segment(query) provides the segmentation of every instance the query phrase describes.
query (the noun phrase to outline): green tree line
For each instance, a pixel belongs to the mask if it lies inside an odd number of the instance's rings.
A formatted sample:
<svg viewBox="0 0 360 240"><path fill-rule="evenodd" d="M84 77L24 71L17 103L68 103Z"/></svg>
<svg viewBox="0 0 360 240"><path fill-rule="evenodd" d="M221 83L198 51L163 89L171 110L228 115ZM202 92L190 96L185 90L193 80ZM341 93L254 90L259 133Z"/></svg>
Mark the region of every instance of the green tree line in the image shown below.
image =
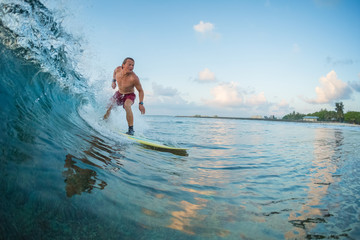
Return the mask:
<svg viewBox="0 0 360 240"><path fill-rule="evenodd" d="M360 112L350 111L344 114L344 106L342 102L337 102L339 103L335 103L335 111L329 111L326 109L321 109L320 111L312 113L306 114L302 114L294 111L291 113L286 115L281 119L286 120L293 120L295 121L302 120L304 116L317 116L319 121L332 121L343 122L360 124Z"/></svg>
<svg viewBox="0 0 360 240"><path fill-rule="evenodd" d="M344 115L344 121L349 123L353 123L360 124L360 112L350 111L348 112Z"/></svg>

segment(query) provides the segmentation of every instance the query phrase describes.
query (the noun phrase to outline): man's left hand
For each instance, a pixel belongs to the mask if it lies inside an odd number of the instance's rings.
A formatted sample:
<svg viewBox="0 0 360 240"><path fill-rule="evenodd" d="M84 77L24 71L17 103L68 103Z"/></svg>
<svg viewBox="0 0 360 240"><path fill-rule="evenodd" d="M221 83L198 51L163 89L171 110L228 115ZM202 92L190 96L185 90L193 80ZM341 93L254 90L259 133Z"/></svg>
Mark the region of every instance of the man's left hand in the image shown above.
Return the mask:
<svg viewBox="0 0 360 240"><path fill-rule="evenodd" d="M139 104L139 109L141 113L141 114L145 114L145 107L141 104Z"/></svg>

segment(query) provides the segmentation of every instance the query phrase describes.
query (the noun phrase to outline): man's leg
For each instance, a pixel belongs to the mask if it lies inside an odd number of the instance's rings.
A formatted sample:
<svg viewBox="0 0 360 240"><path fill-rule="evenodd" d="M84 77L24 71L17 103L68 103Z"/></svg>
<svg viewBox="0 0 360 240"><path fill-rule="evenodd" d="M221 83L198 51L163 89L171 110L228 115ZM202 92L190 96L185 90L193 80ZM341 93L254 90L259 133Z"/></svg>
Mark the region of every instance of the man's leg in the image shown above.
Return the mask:
<svg viewBox="0 0 360 240"><path fill-rule="evenodd" d="M134 120L133 119L133 115L131 107L133 103L134 102L130 99L126 99L124 104L124 108L126 112L126 118L128 123L129 129L129 134L131 134L132 136L133 132L133 124ZM131 128L132 132L132 135L130 131L130 130Z"/></svg>
<svg viewBox="0 0 360 240"><path fill-rule="evenodd" d="M108 109L103 118L104 120L108 119L108 118L110 115L111 111L115 104L119 105L119 93L117 90L110 100L110 102L108 106L109 106Z"/></svg>
<svg viewBox="0 0 360 240"><path fill-rule="evenodd" d="M103 118L105 120L108 118L111 112L113 105L114 104L111 104Z"/></svg>

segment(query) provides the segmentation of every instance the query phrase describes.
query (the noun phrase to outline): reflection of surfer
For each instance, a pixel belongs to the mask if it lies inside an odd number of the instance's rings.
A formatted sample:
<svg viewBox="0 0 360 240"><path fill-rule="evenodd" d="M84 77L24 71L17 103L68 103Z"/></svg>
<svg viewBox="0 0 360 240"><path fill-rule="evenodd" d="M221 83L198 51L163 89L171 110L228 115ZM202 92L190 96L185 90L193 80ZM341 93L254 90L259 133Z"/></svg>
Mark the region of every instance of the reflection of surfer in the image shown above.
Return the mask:
<svg viewBox="0 0 360 240"><path fill-rule="evenodd" d="M87 142L91 144L89 149L85 150L84 152L87 156L80 158L76 157L70 154L66 155L65 163L64 167L67 169L63 171L63 175L65 178L66 187L65 187L67 196L71 197L76 194L80 195L83 192L91 193L93 189L103 189L108 185L105 181L101 179L97 176L96 168L103 169L102 164L108 165L113 159L117 160L116 163L119 167L122 165L117 157L109 157L108 154L113 155L111 154L115 151L101 139L92 135L90 139L91 140L83 139ZM83 163L82 166L89 166L89 168L80 167L76 165L80 161ZM113 171L119 171L114 165L111 169Z"/></svg>
<svg viewBox="0 0 360 240"><path fill-rule="evenodd" d="M133 115L131 107L133 104L135 99L134 86L139 93L139 109L142 114L145 114L145 107L143 106L144 92L141 85L140 81L137 75L133 72L134 66L134 59L127 57L123 62L122 66L117 67L114 71L113 77L112 88L115 89L116 87L116 82L118 85L118 91L116 91L111 100L111 103L105 115L104 114L104 119L108 118L115 103L118 105L122 105L126 112L126 118L128 123L129 129L127 134L134 135L133 122Z"/></svg>
<svg viewBox="0 0 360 240"><path fill-rule="evenodd" d="M83 192L91 193L94 188L104 189L107 184L105 181L100 180L96 178L97 173L90 169L84 169L79 167L74 164L76 163L73 159L74 156L67 154L64 167L68 169L62 173L65 177L66 187L66 191L67 197L71 197L76 194L80 195L82 191ZM100 183L97 182L100 181Z"/></svg>

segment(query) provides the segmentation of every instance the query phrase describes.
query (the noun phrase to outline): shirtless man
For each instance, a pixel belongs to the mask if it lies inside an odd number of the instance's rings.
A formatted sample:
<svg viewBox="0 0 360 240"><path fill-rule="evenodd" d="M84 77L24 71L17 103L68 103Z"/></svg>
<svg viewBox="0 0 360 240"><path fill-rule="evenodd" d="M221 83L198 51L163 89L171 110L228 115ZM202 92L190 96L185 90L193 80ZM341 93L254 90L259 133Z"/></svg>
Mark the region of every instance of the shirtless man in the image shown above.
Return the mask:
<svg viewBox="0 0 360 240"><path fill-rule="evenodd" d="M126 118L128 123L129 129L127 134L132 135L134 134L133 123L133 115L131 107L134 103L136 96L134 92L134 86L139 93L139 109L141 114L145 114L145 107L143 106L144 92L141 85L140 81L137 75L133 72L134 66L134 59L127 57L123 62L122 66L117 67L114 71L113 77L112 88L116 89L116 82L118 86L118 91L116 91L111 100L111 103L106 113L103 118L106 120L110 116L111 111L115 104L122 105L126 112Z"/></svg>

